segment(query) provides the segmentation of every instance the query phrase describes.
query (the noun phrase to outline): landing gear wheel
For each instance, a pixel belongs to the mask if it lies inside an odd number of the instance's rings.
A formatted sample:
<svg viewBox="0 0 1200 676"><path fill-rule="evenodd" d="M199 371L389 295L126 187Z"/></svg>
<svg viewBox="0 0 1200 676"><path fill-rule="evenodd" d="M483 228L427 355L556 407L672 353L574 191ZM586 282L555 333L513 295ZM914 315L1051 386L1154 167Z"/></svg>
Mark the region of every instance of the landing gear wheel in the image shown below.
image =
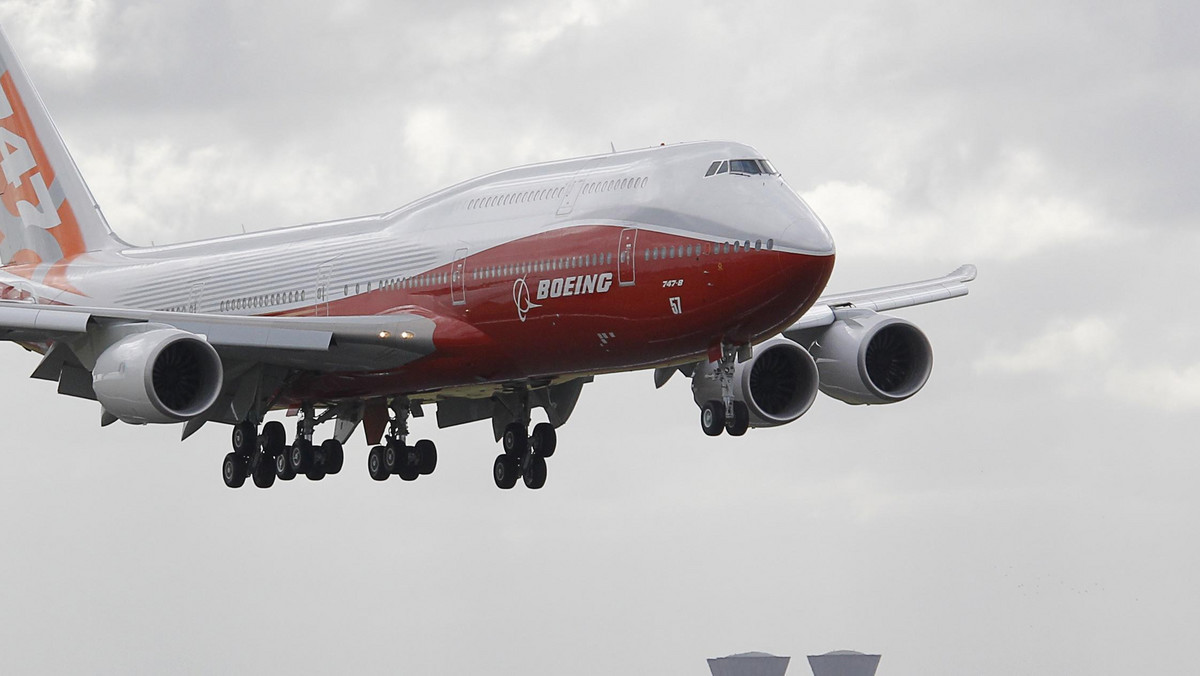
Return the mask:
<svg viewBox="0 0 1200 676"><path fill-rule="evenodd" d="M231 488L239 488L244 485L247 475L247 467L246 460L241 456L236 453L232 452L225 456L223 464L223 477L226 485Z"/></svg>
<svg viewBox="0 0 1200 676"><path fill-rule="evenodd" d="M342 444L335 439L329 439L322 443L321 447L324 457L324 464L325 470L328 474L333 475L339 473L344 463L344 453Z"/></svg>
<svg viewBox="0 0 1200 676"><path fill-rule="evenodd" d="M550 458L554 453L556 449L556 433L555 428L551 424L543 422L535 426L530 437L531 446L535 454L543 458Z"/></svg>
<svg viewBox="0 0 1200 676"><path fill-rule="evenodd" d="M277 478L284 481L289 481L295 478L296 474L290 463L289 452L283 451L274 457L274 467Z"/></svg>
<svg viewBox="0 0 1200 676"><path fill-rule="evenodd" d="M735 401L733 404L733 418L730 420L726 420L726 430L729 435L734 436L741 436L745 434L749 426L749 414L748 409L745 403L740 401Z"/></svg>
<svg viewBox="0 0 1200 676"><path fill-rule="evenodd" d="M542 488L544 486L547 476L547 465L544 457L535 455L530 457L528 466L525 469L523 475L524 482L527 488L535 490Z"/></svg>
<svg viewBox="0 0 1200 676"><path fill-rule="evenodd" d="M418 458L418 470L421 475L428 475L433 473L436 468L438 458L436 446L431 440L420 440L415 443L415 448Z"/></svg>
<svg viewBox="0 0 1200 676"><path fill-rule="evenodd" d="M262 457L259 462L252 471L252 478L255 485L260 488L265 489L270 488L274 484L276 477L274 465L269 458Z"/></svg>
<svg viewBox="0 0 1200 676"><path fill-rule="evenodd" d="M308 479L312 481L319 481L326 477L327 472L324 467L318 465L304 473Z"/></svg>
<svg viewBox="0 0 1200 676"><path fill-rule="evenodd" d="M703 430L706 435L715 437L720 435L725 428L725 407L723 402L712 400L705 403L701 410L701 425Z"/></svg>
<svg viewBox="0 0 1200 676"><path fill-rule="evenodd" d="M518 423L511 423L506 428L502 440L503 448L506 454L516 457L523 455L528 448L528 433L525 426Z"/></svg>
<svg viewBox="0 0 1200 676"><path fill-rule="evenodd" d="M385 465L385 461L384 457L387 450L384 446L375 446L370 451L368 455L368 469L370 477L377 481L384 481L389 478L391 473Z"/></svg>
<svg viewBox="0 0 1200 676"><path fill-rule="evenodd" d="M514 487L520 474L517 457L506 453L498 456L494 462L493 471L493 477L497 487L507 490Z"/></svg>
<svg viewBox="0 0 1200 676"><path fill-rule="evenodd" d="M242 422L234 425L232 435L232 445L234 453L247 458L252 452L257 451L257 430L255 425L247 421Z"/></svg>
<svg viewBox="0 0 1200 676"><path fill-rule="evenodd" d="M412 481L416 479L420 476L420 468L419 457L416 448L406 446L398 450L396 456L397 467L396 472L403 481Z"/></svg>
<svg viewBox="0 0 1200 676"><path fill-rule="evenodd" d="M292 446L289 453L289 458L292 469L296 474L307 473L313 466L313 450L310 443L298 439Z"/></svg>
<svg viewBox="0 0 1200 676"><path fill-rule="evenodd" d="M396 474L401 460L400 452L397 448L399 442L390 442L382 447L382 459L384 471L390 474Z"/></svg>
<svg viewBox="0 0 1200 676"><path fill-rule="evenodd" d="M281 454L286 454L286 433L283 424L277 421L270 421L263 426L261 437L263 444L263 448L269 456L274 456Z"/></svg>

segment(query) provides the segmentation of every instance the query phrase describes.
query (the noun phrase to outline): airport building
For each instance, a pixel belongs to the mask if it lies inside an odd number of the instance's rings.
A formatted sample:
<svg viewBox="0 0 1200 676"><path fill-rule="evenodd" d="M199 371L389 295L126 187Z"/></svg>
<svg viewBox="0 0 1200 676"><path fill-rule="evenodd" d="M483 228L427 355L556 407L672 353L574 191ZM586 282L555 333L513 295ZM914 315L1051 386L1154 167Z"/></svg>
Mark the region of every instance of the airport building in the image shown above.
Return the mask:
<svg viewBox="0 0 1200 676"><path fill-rule="evenodd" d="M790 657L781 657L762 652L750 652L719 658L707 659L712 676L784 676L790 661Z"/></svg>
<svg viewBox="0 0 1200 676"><path fill-rule="evenodd" d="M784 676L790 661L790 657L775 656L764 652L748 652L720 658L712 658L707 660L712 676ZM870 655L854 651L841 650L820 655L808 657L814 676L875 676L882 655Z"/></svg>
<svg viewBox="0 0 1200 676"><path fill-rule="evenodd" d="M854 651L840 650L817 656L809 656L808 660L815 676L875 676L882 655L869 655Z"/></svg>

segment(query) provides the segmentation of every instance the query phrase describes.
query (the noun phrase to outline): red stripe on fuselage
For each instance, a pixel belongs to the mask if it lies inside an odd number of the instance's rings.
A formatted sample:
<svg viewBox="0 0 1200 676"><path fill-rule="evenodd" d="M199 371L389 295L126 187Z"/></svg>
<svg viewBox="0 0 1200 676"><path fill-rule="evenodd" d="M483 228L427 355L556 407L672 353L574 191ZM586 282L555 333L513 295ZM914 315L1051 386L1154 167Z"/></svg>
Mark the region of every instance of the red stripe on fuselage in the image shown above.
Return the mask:
<svg viewBox="0 0 1200 676"><path fill-rule="evenodd" d="M700 357L715 341L755 342L776 334L796 319L816 301L832 270L834 257L797 254L736 245L714 242L638 229L633 264L622 269L622 227L593 226L565 229L532 236L466 256L461 263L462 284L458 292L452 289L457 262L435 268L409 279L365 280L344 290L352 295L327 303L329 315L364 315L413 311L431 317L437 325L434 335L435 353L389 373L320 375L298 382L284 399L299 401L414 393L449 387L581 373L635 369ZM520 279L529 295L522 294Z"/></svg>

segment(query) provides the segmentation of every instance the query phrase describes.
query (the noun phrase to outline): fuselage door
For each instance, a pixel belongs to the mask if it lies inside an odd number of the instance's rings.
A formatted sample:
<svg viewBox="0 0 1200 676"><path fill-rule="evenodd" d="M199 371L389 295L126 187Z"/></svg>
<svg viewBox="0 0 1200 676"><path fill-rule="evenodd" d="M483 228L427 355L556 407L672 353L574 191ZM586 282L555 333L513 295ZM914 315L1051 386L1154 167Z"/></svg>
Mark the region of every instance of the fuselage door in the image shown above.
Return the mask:
<svg viewBox="0 0 1200 676"><path fill-rule="evenodd" d="M192 313L199 313L205 282L200 282L192 285L189 291L189 296L186 311Z"/></svg>
<svg viewBox="0 0 1200 676"><path fill-rule="evenodd" d="M451 282L452 305L463 305L466 303L465 296L465 261L468 252L468 248L461 248L456 251L452 267Z"/></svg>
<svg viewBox="0 0 1200 676"><path fill-rule="evenodd" d="M332 274L332 267L329 263L319 267L316 286L316 303L314 311L315 316L329 316L329 303L328 294L329 286Z"/></svg>
<svg viewBox="0 0 1200 676"><path fill-rule="evenodd" d="M621 231L618 254L618 278L620 286L631 286L635 284L635 255L637 232L637 228L626 228Z"/></svg>

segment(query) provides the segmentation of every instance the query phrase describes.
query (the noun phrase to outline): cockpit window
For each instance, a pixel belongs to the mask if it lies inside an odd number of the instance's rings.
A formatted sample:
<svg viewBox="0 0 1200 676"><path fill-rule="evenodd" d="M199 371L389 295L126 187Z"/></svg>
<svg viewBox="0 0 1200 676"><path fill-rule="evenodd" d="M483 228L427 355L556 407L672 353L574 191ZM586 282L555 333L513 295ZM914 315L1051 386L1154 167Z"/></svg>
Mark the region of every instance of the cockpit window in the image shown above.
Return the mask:
<svg viewBox="0 0 1200 676"><path fill-rule="evenodd" d="M758 174L762 173L760 168L756 160L730 160L730 173L753 174Z"/></svg>
<svg viewBox="0 0 1200 676"><path fill-rule="evenodd" d="M710 165L705 176L710 177L718 174L731 173L746 175L758 175L763 174L774 175L779 173L769 161L764 159L736 159L738 160L715 161Z"/></svg>
<svg viewBox="0 0 1200 676"><path fill-rule="evenodd" d="M708 177L718 174L729 173L729 161L714 161L710 166L705 176Z"/></svg>

